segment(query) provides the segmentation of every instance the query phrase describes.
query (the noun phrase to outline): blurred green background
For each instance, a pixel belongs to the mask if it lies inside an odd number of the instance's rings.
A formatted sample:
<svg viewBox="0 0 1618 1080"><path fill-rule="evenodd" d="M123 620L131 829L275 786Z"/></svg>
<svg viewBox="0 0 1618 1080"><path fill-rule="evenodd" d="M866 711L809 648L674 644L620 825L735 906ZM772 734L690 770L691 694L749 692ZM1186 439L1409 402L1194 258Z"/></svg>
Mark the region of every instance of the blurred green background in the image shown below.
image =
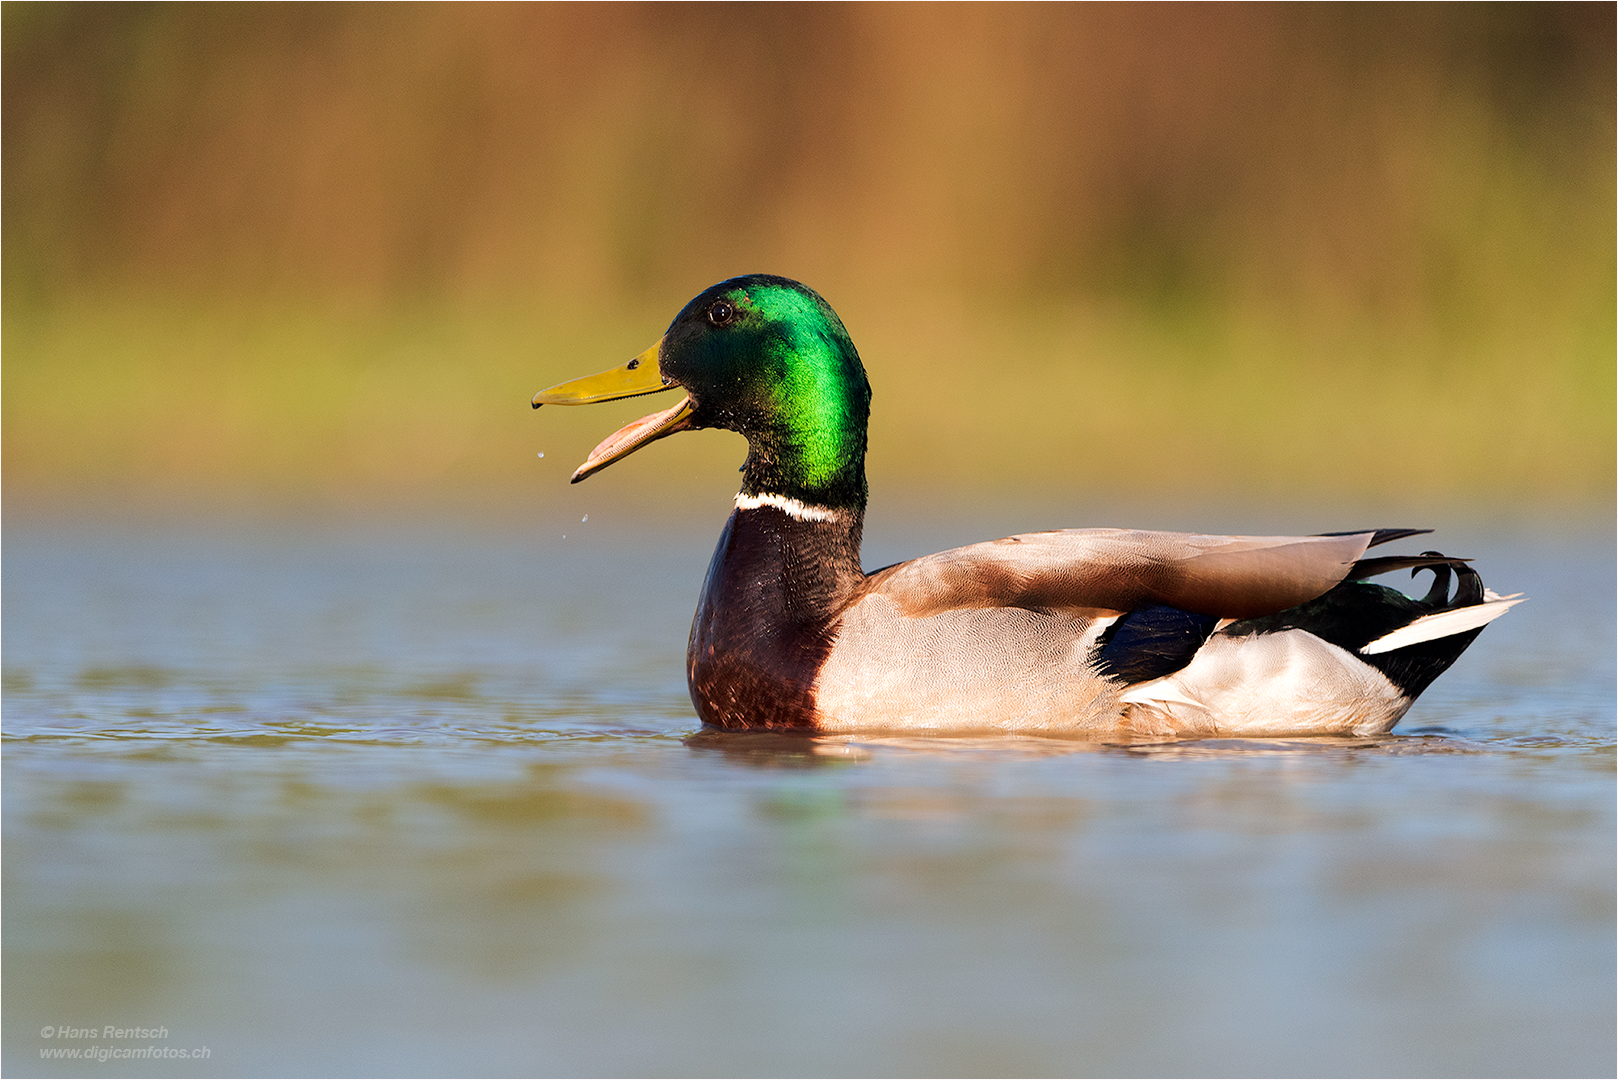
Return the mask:
<svg viewBox="0 0 1618 1080"><path fill-rule="evenodd" d="M545 384L615 365L653 341L690 295L734 273L768 271L803 279L830 299L854 334L875 385L871 470L875 498L992 492L1081 496L1435 499L1488 508L1611 500L1614 482L1614 5L1573 5L217 5L3 4L4 481L8 498L310 499L362 504L424 498L551 499L592 445L648 403L531 413L528 397ZM600 496L675 498L694 485L734 484L735 436L705 433L666 441L590 481Z"/></svg>

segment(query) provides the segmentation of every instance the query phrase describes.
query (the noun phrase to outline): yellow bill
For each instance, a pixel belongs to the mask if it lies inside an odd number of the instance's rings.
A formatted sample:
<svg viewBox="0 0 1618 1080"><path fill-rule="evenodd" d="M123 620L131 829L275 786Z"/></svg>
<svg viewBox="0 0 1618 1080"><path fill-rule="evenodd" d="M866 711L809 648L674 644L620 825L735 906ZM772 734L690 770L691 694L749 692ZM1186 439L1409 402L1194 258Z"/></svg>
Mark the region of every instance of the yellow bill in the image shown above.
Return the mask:
<svg viewBox="0 0 1618 1080"><path fill-rule="evenodd" d="M658 365L660 341L623 366L595 375L555 385L536 394L532 400L534 409L544 405L583 405L654 393L674 388L674 384L664 381ZM669 409L642 418L620 429L597 446L571 477L571 482L576 483L651 442L691 426L689 422L693 409L687 397Z"/></svg>

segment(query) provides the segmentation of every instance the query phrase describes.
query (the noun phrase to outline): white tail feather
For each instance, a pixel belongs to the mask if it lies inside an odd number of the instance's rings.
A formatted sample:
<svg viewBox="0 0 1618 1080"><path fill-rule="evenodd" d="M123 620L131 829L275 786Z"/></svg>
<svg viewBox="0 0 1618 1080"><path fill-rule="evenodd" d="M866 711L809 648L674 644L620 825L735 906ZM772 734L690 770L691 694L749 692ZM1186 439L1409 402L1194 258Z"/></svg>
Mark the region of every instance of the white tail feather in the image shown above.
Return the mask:
<svg viewBox="0 0 1618 1080"><path fill-rule="evenodd" d="M1499 597L1486 602L1423 616L1406 625L1372 641L1358 650L1363 655L1374 655L1472 630L1485 625L1525 598L1518 594L1513 597Z"/></svg>

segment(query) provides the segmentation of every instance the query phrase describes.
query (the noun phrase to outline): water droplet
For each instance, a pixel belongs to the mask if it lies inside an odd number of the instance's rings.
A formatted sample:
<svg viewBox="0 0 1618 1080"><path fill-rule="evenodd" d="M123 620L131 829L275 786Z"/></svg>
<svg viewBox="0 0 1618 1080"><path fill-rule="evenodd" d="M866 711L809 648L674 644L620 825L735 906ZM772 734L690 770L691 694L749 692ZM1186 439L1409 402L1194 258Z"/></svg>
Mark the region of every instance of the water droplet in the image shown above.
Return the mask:
<svg viewBox="0 0 1618 1080"><path fill-rule="evenodd" d="M541 459L545 458L545 453L543 452L538 452L537 456Z"/></svg>
<svg viewBox="0 0 1618 1080"><path fill-rule="evenodd" d="M581 519L581 523L588 522L588 516L586 513Z"/></svg>

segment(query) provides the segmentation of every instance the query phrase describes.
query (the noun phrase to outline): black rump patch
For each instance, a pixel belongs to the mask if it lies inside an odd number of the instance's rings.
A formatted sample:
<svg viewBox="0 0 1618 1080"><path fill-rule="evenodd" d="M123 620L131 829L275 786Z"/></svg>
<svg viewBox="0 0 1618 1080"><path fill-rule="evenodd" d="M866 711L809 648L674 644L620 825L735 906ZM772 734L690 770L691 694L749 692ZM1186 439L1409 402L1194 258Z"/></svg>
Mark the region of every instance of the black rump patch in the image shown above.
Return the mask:
<svg viewBox="0 0 1618 1080"><path fill-rule="evenodd" d="M1126 685L1144 682L1170 674L1186 667L1220 620L1216 617L1191 613L1172 607L1159 605L1140 609L1123 616L1103 633L1098 641L1093 660L1100 674Z"/></svg>
<svg viewBox="0 0 1618 1080"><path fill-rule="evenodd" d="M1480 575L1463 561L1430 551L1421 556L1361 559L1350 571L1345 580L1322 596L1277 614L1234 622L1225 632L1234 637L1300 628L1353 654L1386 676L1413 700L1456 659L1481 632L1482 627L1380 653L1365 656L1357 651L1371 642L1428 614L1475 605L1484 599ZM1359 579L1405 567L1413 574L1429 569L1434 575L1432 586L1420 601L1397 591ZM1453 596L1449 593L1452 580L1456 582Z"/></svg>

